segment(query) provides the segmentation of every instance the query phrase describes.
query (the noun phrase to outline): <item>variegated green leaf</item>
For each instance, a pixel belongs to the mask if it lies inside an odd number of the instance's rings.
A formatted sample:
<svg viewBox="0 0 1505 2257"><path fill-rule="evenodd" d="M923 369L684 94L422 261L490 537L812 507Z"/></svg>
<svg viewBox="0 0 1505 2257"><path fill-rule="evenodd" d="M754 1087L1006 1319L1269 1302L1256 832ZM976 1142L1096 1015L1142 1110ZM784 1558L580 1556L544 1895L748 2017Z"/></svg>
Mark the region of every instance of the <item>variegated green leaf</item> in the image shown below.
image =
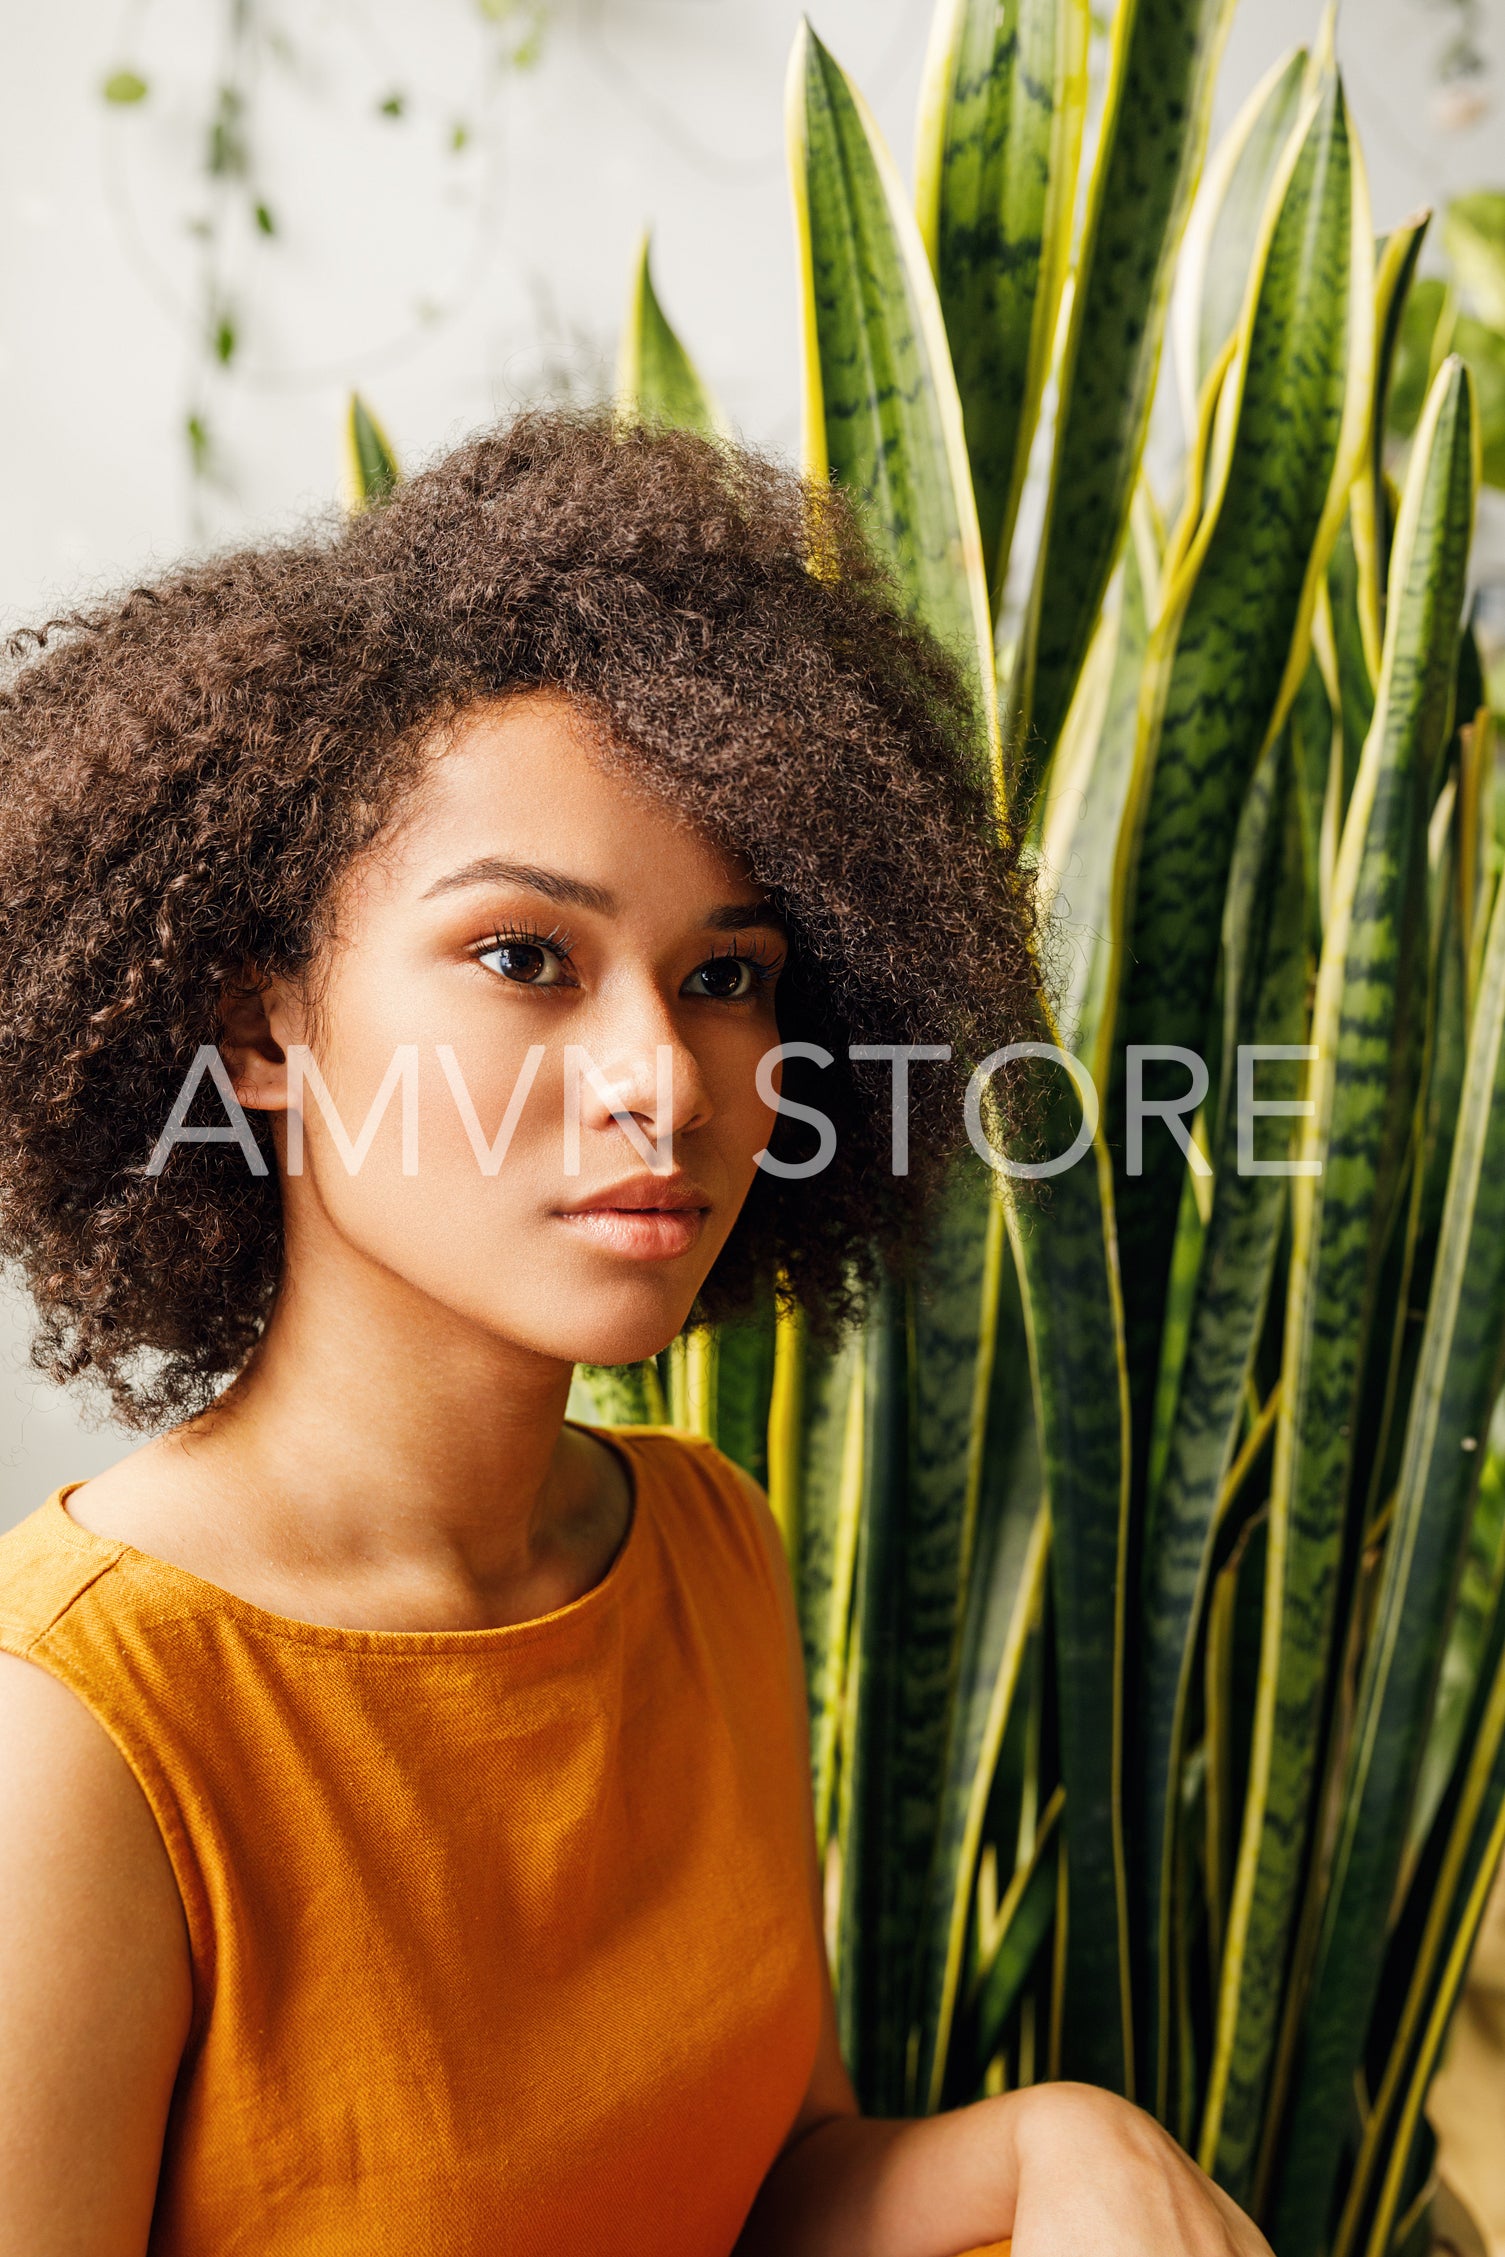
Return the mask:
<svg viewBox="0 0 1505 2257"><path fill-rule="evenodd" d="M668 1422L667 1404L656 1361L650 1360L622 1367L578 1366L572 1386L569 1415L608 1425L663 1424Z"/></svg>
<svg viewBox="0 0 1505 2257"><path fill-rule="evenodd" d="M961 411L933 280L899 177L863 101L808 25L796 37L789 79L789 122L797 233L805 296L806 412L804 453L809 475L837 479L860 501L872 539L894 566L901 587L917 612L971 673L981 712L991 720L994 704L987 591Z"/></svg>
<svg viewBox="0 0 1505 2257"><path fill-rule="evenodd" d="M968 2003L969 2036L974 2056L986 2062L996 2050L1006 2024L1035 1965L1056 1911L1059 1851L1058 1826L1062 1797L1059 1789L1046 1809L1032 1853L1016 1874L998 1914L999 1934L980 1977L976 1999Z"/></svg>
<svg viewBox="0 0 1505 2257"><path fill-rule="evenodd" d="M1498 1613L1505 1584L1505 1397L1501 1395L1494 1407L1457 1604L1449 1629L1425 1756L1411 1812L1404 1875L1407 1884L1451 1783L1463 1750L1466 1721L1476 1693L1490 1625Z"/></svg>
<svg viewBox="0 0 1505 2257"><path fill-rule="evenodd" d="M634 419L686 429L713 437L725 427L715 403L662 309L652 282L649 239L645 234L640 247L619 352L617 392L619 410Z"/></svg>
<svg viewBox="0 0 1505 2257"><path fill-rule="evenodd" d="M1424 211L1399 225L1380 245L1375 282L1376 351L1369 451L1363 471L1355 485L1350 511L1358 572L1361 626L1370 681L1377 676L1382 645L1384 597L1392 529L1384 466L1384 449L1389 400L1406 308L1431 214Z"/></svg>
<svg viewBox="0 0 1505 2257"><path fill-rule="evenodd" d="M1265 1311L1288 1185L1282 1175L1252 1172L1271 1156L1254 1150L1253 1119L1240 1120L1238 1057L1249 1047L1248 1091L1255 1091L1254 1052L1301 1045L1305 1032L1307 974L1305 872L1300 808L1287 735L1281 736L1262 762L1241 820L1224 917L1224 1069L1210 1217L1198 1251L1184 1357L1170 1391L1172 1409L1160 1478L1152 1473L1144 1543L1140 1691L1135 1707L1144 1869L1142 1910L1149 1987L1148 2092L1158 2113L1167 2114L1172 2074L1173 1843L1187 1706L1223 1491L1239 1440L1247 1386ZM1258 1065L1259 1102L1291 1102L1299 1088L1299 1064L1266 1057Z"/></svg>
<svg viewBox="0 0 1505 2257"><path fill-rule="evenodd" d="M834 472L862 498L870 524L917 613L973 667L982 709L992 723L991 627L961 415L932 277L891 165L863 108L827 53L807 30L796 43L790 86L795 201L806 293L807 455L812 468ZM1055 1598L1063 1662L1060 1723L1073 1927L1081 1941L1068 1973L1066 2058L1076 2071L1123 2087L1132 2080L1126 1886L1121 1825L1123 1579L1127 1504L1121 1337L1106 1160L1099 1140L1086 1163L1056 1177L1048 1231L1010 1205L1009 1228L1026 1304L1038 1425L1053 1525ZM841 1967L843 2030L854 2060L884 2064L865 2089L895 2090L895 2027L913 2005L913 1958L894 1945L877 1880L863 1877L848 1845ZM842 1789L845 1820L860 1837L890 1792L868 1761L888 1764L877 1737L884 1693L869 1678L868 1630L856 1633L851 1671L854 1756ZM1046 1065L1029 1134L1010 1122L1000 1142L1026 1170L1071 1145L1078 1129L1077 1095L1063 1073ZM858 1579L873 1639L902 1522L879 1528L864 1517L865 1570ZM892 1442L888 1461L867 1468L865 1513L897 1513ZM876 1320L870 1351L888 1370L895 1354L891 1324ZM1054 1039L1042 1006L1041 1041Z"/></svg>
<svg viewBox="0 0 1505 2257"><path fill-rule="evenodd" d="M1064 961L1061 1018L1072 1047L1101 1089L1108 1081L1112 1024L1104 1003L1116 991L1118 926L1115 901L1123 822L1132 778L1140 684L1148 641L1148 621L1158 596L1159 562L1147 497L1141 493L1131 520L1132 536L1125 546L1119 601L1105 611L1037 811L1041 834L1037 859L1041 906L1049 917L1053 947Z"/></svg>
<svg viewBox="0 0 1505 2257"><path fill-rule="evenodd" d="M360 395L351 393L346 429L346 457L349 504L354 513L383 501L397 486L400 476L394 451L384 430Z"/></svg>
<svg viewBox="0 0 1505 2257"><path fill-rule="evenodd" d="M1407 1907L1396 1927L1407 1940L1406 1964L1400 1975L1402 1998L1331 2244L1331 2257L1388 2257L1420 2116L1505 1845L1505 1619L1497 1615L1491 1629L1481 1684L1470 1715L1463 1774L1440 1813L1421 1904Z"/></svg>
<svg viewBox="0 0 1505 2257"><path fill-rule="evenodd" d="M1347 817L1312 1026L1311 1113L1302 1155L1309 1172L1294 1185L1292 1259L1270 1525L1270 1560L1255 1750L1225 1955L1202 2154L1235 2196L1250 2191L1309 1832L1321 1719L1332 1663L1333 1617L1365 1345L1369 1335L1382 1224L1407 1127L1417 1056L1418 945L1424 950L1426 791L1447 724L1472 491L1466 396L1455 366L1434 395L1425 442L1415 452L1395 548L1385 655L1374 720Z"/></svg>
<svg viewBox="0 0 1505 2257"><path fill-rule="evenodd" d="M804 1656L817 1839L823 1854L835 1820L838 1751L846 1677L858 1533L863 1494L866 1410L862 1335L852 1333L836 1350L811 1343L797 1323L781 1330L769 1436L770 1494L790 1550Z"/></svg>
<svg viewBox="0 0 1505 2257"><path fill-rule="evenodd" d="M1327 572L1327 620L1323 656L1330 671L1342 751L1336 818L1340 832L1372 717L1377 674L1367 653L1358 559L1350 523L1343 524L1335 541Z"/></svg>
<svg viewBox="0 0 1505 2257"><path fill-rule="evenodd" d="M902 1785L907 1767L903 1723L903 1594L908 1574L910 1441L906 1295L887 1278L879 1283L864 1329L862 1481L854 1608L845 1699L840 1781L841 1907L836 1977L842 2051L864 2107L894 2114L903 2108L907 2041L913 2004L914 1928L906 1919L907 1876L898 1869Z"/></svg>
<svg viewBox="0 0 1505 2257"><path fill-rule="evenodd" d="M1326 1884L1322 1922L1305 2021L1304 2055L1285 2150L1276 2238L1295 2257L1319 2248L1349 2106L1351 2073L1368 2027L1459 1574L1491 1408L1505 1372L1505 916L1497 910L1469 1047L1447 1198L1380 1587L1341 1789L1341 1822ZM1474 444L1466 375L1456 362L1434 426L1422 431L1437 453L1450 546L1433 560L1441 584L1428 626L1431 650L1449 659L1449 602L1455 633L1470 533Z"/></svg>
<svg viewBox="0 0 1505 2257"><path fill-rule="evenodd" d="M1179 564L1174 558L1145 680L1136 760L1137 856L1119 1021L1109 1133L1123 1135L1128 1047L1205 1051L1217 958L1206 940L1220 913L1240 808L1259 753L1280 725L1306 671L1307 630L1317 587L1362 447L1369 400L1367 360L1370 241L1361 172L1353 167L1342 91L1331 73L1303 110L1275 179L1234 356L1220 395L1209 496ZM1118 1177L1117 1201L1136 1436L1147 1437L1158 1361L1157 1343L1185 1158L1166 1127L1155 1120L1144 1138L1142 1175ZM1150 1058L1143 1085L1151 1102L1183 1094L1189 1078L1185 1062Z"/></svg>
<svg viewBox="0 0 1505 2257"><path fill-rule="evenodd" d="M903 2106L913 2101L910 2034L916 2012L925 1916L944 1798L947 1738L976 1519L1005 1250L1002 1210L993 1179L969 1151L915 1282L893 1370L908 1392L904 1460L870 1473L864 1507L858 1686L851 1759L850 1800L868 1868L860 1877L862 1896L845 1927L861 1940L861 1964L848 1960L861 1994L881 2000L876 2017L856 2029L857 2061L869 2090L890 2096L874 2105Z"/></svg>
<svg viewBox="0 0 1505 2257"><path fill-rule="evenodd" d="M1064 720L1119 550L1138 476L1164 335L1174 262L1204 150L1215 71L1232 11L1232 0L1122 0L1114 12L1109 77L1062 367L1047 516L1024 639L1010 692L1007 738L1025 776L1047 761Z"/></svg>
<svg viewBox="0 0 1505 2257"><path fill-rule="evenodd" d="M1099 1136L1084 1159L1055 1177L1047 1214L1012 1200L1008 1225L1021 1280L1046 1490L1051 1511L1061 1766L1067 1792L1066 1849L1071 1946L1066 1960L1060 2050L1061 2072L1131 2092L1134 2078L1127 1886L1123 1825L1125 1579L1128 1555L1127 1401L1118 1274L1111 1253L1112 1182ZM1039 1142L1058 1155L1069 1150L1078 1127L1070 1083L1059 1071L1045 1087ZM1030 1148L1015 1138L1015 1159Z"/></svg>
<svg viewBox="0 0 1505 2257"><path fill-rule="evenodd" d="M1184 413L1190 422L1200 413L1206 381L1237 330L1269 192L1302 102L1308 57L1299 47L1277 60L1251 92L1209 164L1191 214L1176 279L1173 320L1178 382Z"/></svg>
<svg viewBox="0 0 1505 2257"><path fill-rule="evenodd" d="M713 1358L710 1440L766 1488L769 1476L768 1447L770 1408L774 1374L776 1331L772 1301L746 1315L712 1328L707 1332Z"/></svg>
<svg viewBox="0 0 1505 2257"><path fill-rule="evenodd" d="M922 1949L916 2098L931 2109L941 2104L977 1864L999 1751L1019 1691L1028 1635L1037 1620L1048 1562L1048 1536L1017 1278L1009 1261L1001 1281L976 1536L966 1588L966 1619ZM996 1227L1002 1232L1002 1207L995 1202Z"/></svg>
<svg viewBox="0 0 1505 2257"><path fill-rule="evenodd" d="M996 590L1002 587L1023 482L1052 354L1067 266L1086 98L1087 0L946 0L937 13L917 145L917 205L920 228L934 268L964 415L983 551Z"/></svg>

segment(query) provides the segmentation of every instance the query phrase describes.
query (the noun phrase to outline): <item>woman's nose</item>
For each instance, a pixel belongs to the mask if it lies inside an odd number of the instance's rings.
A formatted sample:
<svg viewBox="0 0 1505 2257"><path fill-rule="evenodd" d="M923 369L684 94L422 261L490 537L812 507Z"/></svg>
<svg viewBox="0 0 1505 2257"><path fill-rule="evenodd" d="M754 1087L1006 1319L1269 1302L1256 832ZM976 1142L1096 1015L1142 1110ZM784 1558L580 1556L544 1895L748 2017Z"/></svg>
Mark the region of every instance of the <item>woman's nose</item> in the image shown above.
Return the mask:
<svg viewBox="0 0 1505 2257"><path fill-rule="evenodd" d="M711 1116L711 1103L698 1058L677 1027L672 1013L660 1001L656 1004L627 1006L573 1048L580 1052L576 1068L581 1083L580 1120L587 1129L604 1129L630 1118L655 1144L702 1125Z"/></svg>

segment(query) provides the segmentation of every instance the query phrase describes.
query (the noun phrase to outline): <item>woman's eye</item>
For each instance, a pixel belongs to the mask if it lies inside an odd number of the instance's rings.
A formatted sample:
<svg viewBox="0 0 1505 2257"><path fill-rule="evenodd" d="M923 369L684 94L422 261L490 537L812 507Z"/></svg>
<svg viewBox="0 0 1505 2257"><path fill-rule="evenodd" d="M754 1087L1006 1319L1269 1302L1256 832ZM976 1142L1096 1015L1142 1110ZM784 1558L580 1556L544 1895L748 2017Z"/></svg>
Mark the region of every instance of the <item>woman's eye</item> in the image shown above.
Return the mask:
<svg viewBox="0 0 1505 2257"><path fill-rule="evenodd" d="M542 939L499 938L477 956L478 963L514 984L544 987L570 984L565 972L563 955L556 946Z"/></svg>
<svg viewBox="0 0 1505 2257"><path fill-rule="evenodd" d="M702 983L696 992L713 1000L742 1000L751 995L771 977L772 968L751 957L735 953L719 954L697 968L689 977L691 983Z"/></svg>

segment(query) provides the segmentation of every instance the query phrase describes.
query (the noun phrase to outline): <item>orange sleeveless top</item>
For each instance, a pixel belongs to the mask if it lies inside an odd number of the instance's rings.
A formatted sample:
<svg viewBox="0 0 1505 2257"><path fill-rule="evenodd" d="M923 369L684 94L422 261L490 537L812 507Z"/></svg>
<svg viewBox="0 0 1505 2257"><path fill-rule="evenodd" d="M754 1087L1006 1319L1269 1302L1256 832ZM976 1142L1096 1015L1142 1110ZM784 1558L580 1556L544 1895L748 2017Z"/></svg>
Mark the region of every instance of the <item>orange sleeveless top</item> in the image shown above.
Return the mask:
<svg viewBox="0 0 1505 2257"><path fill-rule="evenodd" d="M265 1611L167 1563L79 1528L58 1493L0 1541L0 1647L39 1663L69 1686L108 1731L141 1783L167 1846L188 1921L195 2012L169 2116L149 2253L168 2257L726 2257L803 2100L815 2059L823 1998L820 1947L807 1858L808 1770L770 1543L724 1457L710 1445L668 1428L586 1429L625 1454L635 1493L630 1529L606 1577L578 1600L535 1621L481 1630L372 1632L312 1625Z"/></svg>

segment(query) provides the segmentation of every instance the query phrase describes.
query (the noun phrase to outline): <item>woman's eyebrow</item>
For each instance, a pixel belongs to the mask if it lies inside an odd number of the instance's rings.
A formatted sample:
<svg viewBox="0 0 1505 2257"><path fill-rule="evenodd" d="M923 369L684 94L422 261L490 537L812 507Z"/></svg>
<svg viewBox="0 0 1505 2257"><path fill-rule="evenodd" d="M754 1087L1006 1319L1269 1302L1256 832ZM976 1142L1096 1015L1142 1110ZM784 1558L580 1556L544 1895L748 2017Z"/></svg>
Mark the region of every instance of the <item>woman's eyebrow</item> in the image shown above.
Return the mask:
<svg viewBox="0 0 1505 2257"><path fill-rule="evenodd" d="M709 910L703 922L706 926L718 930L733 932L759 927L787 935L787 920L771 902L765 901L737 902L719 905Z"/></svg>
<svg viewBox="0 0 1505 2257"><path fill-rule="evenodd" d="M574 905L608 916L615 914L619 905L616 897L607 889L581 879L535 865L517 864L494 857L481 857L435 880L420 897L426 901L456 891L485 886L508 885L533 891L554 902ZM709 928L733 932L762 926L784 934L787 922L772 902L764 900L723 903L710 908L702 922Z"/></svg>
<svg viewBox="0 0 1505 2257"><path fill-rule="evenodd" d="M427 900L455 891L489 885L509 885L534 891L556 902L568 903L607 915L614 914L619 904L608 890L585 881L533 865L515 864L493 857L482 857L466 864L434 881L420 898Z"/></svg>

